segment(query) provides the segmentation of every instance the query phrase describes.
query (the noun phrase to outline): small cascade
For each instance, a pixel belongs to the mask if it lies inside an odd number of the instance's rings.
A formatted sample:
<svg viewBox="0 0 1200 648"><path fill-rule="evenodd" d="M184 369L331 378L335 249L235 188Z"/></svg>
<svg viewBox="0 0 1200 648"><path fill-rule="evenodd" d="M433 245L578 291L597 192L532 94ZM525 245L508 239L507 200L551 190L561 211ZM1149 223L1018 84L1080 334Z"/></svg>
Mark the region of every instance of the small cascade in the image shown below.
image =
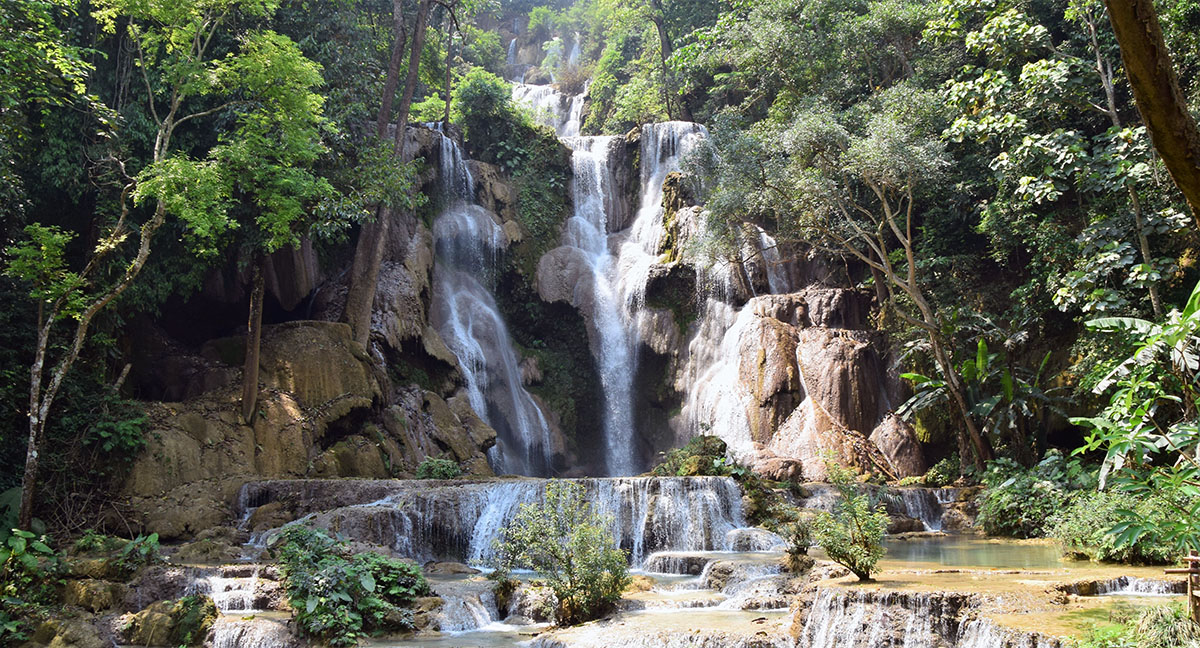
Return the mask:
<svg viewBox="0 0 1200 648"><path fill-rule="evenodd" d="M442 632L451 633L466 632L480 629L499 622L500 616L494 595L489 587L475 594L438 592L444 603L439 615L439 627Z"/></svg>
<svg viewBox="0 0 1200 648"><path fill-rule="evenodd" d="M956 620L964 602L964 597L924 593L856 591L847 591L830 588L818 592L799 640L800 648L932 648L952 644L957 624Z"/></svg>
<svg viewBox="0 0 1200 648"><path fill-rule="evenodd" d="M510 41L507 52L506 63L510 67L516 65L517 49L518 39L514 37Z"/></svg>
<svg viewBox="0 0 1200 648"><path fill-rule="evenodd" d="M1063 589L1069 593L1082 596L1171 596L1187 593L1186 581L1121 576L1113 579L1089 581L1073 584Z"/></svg>
<svg viewBox="0 0 1200 648"><path fill-rule="evenodd" d="M437 258L434 274L433 322L448 346L458 359L463 372L471 405L484 421L497 430L500 440L488 453L496 472L529 475L547 475L552 461L549 425L543 413L523 386L518 357L494 297L493 287L499 255L507 240L495 215L474 203L474 182L460 147L443 133L441 137L440 173L443 207L433 226Z"/></svg>
<svg viewBox="0 0 1200 648"><path fill-rule="evenodd" d="M900 488L892 491L899 500L900 510L896 512L921 522L925 531L943 531L942 517L944 512L943 504L952 501L957 489ZM946 491L950 492L947 496Z"/></svg>
<svg viewBox="0 0 1200 648"><path fill-rule="evenodd" d="M552 85L532 85L521 83L514 83L512 97L514 102L522 105L532 110L534 118L537 122L554 129L558 137L571 137L578 136L580 132L583 104L587 92L572 96L565 95Z"/></svg>
<svg viewBox="0 0 1200 648"><path fill-rule="evenodd" d="M1041 635L1002 628L986 617L965 622L959 633L959 637L955 647L960 648L1060 648L1062 644L1059 640Z"/></svg>
<svg viewBox="0 0 1200 648"><path fill-rule="evenodd" d="M244 618L222 615L215 621L212 632L212 648L289 648L308 645L293 634L288 624L288 616L269 616L257 615L251 618Z"/></svg>
<svg viewBox="0 0 1200 648"><path fill-rule="evenodd" d="M256 612L266 609L270 604L264 591L264 580L260 574L262 567L256 564L226 565L215 568L195 568L187 591L189 595L206 595L211 598L219 611L223 613L233 613Z"/></svg>

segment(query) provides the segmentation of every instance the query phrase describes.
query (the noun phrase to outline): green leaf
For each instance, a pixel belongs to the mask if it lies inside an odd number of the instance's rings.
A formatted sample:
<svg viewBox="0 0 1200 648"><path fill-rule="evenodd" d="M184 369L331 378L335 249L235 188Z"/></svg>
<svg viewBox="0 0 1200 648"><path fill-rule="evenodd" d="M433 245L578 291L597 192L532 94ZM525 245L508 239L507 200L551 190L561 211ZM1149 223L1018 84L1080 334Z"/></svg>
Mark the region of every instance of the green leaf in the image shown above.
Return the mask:
<svg viewBox="0 0 1200 648"><path fill-rule="evenodd" d="M365 590L369 592L374 592L376 587L376 582L373 576L370 572L364 572L360 578L360 583Z"/></svg>
<svg viewBox="0 0 1200 648"><path fill-rule="evenodd" d="M53 553L52 549L43 543L39 541L35 541L31 543L30 547L35 551L46 554L50 554Z"/></svg>
<svg viewBox="0 0 1200 648"><path fill-rule="evenodd" d="M315 611L319 603L318 597L308 597L306 604L306 609L307 613L311 614Z"/></svg>
<svg viewBox="0 0 1200 648"><path fill-rule="evenodd" d="M976 362L977 371L979 375L985 374L988 366L988 347L985 340L981 338L978 343Z"/></svg>

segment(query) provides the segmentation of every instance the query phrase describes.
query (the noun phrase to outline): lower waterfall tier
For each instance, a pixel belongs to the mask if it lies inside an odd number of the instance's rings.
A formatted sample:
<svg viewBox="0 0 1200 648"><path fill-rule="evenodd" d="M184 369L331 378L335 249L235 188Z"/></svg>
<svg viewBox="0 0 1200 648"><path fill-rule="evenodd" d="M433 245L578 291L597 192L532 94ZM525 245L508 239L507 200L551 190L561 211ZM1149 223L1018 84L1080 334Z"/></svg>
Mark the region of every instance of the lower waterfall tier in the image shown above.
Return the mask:
<svg viewBox="0 0 1200 648"><path fill-rule="evenodd" d="M360 541L391 547L399 554L422 562L437 560L487 564L505 523L513 517L521 505L541 502L545 496L546 480L515 479L483 482L455 481L376 480L358 481L312 480L253 482L242 489L240 515L252 514L250 509L273 503L298 503L299 507L280 517L303 518L313 524L332 529ZM611 518L612 531L637 567L652 553L665 550L698 551L726 549L730 532L746 526L741 506L741 492L734 479L723 477L641 477L572 480L582 484L598 513Z"/></svg>

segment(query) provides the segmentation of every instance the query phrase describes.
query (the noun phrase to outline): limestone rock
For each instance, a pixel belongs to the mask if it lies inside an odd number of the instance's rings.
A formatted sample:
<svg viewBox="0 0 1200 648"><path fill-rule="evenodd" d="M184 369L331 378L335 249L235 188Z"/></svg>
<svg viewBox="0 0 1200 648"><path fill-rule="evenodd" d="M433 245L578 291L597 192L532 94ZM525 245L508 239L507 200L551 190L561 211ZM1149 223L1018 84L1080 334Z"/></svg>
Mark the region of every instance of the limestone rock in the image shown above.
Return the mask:
<svg viewBox="0 0 1200 648"><path fill-rule="evenodd" d="M462 563L452 562L430 562L424 566L423 571L429 575L468 575L479 574L480 571Z"/></svg>
<svg viewBox="0 0 1200 648"><path fill-rule="evenodd" d="M307 410L316 410L315 415L321 421L335 420L355 408L367 407L381 394L372 374L370 361L364 348L352 339L349 326L341 323L305 321L268 326L264 337L261 363L262 380L268 387L294 394L299 405Z"/></svg>
<svg viewBox="0 0 1200 648"><path fill-rule="evenodd" d="M314 459L310 476L323 478L344 477L386 478L392 476L384 461L384 455L378 442L356 434L342 439Z"/></svg>
<svg viewBox="0 0 1200 648"><path fill-rule="evenodd" d="M303 237L298 247L289 247L283 248L267 256L263 265L264 286L267 293L274 297L285 310L290 311L296 308L313 290L322 280L318 258L309 238Z"/></svg>
<svg viewBox="0 0 1200 648"><path fill-rule="evenodd" d="M124 584L92 579L66 581L63 591L63 602L68 605L77 606L94 613L114 608L121 604L124 600L127 589Z"/></svg>
<svg viewBox="0 0 1200 648"><path fill-rule="evenodd" d="M37 628L31 640L32 646L43 646L47 648L108 648L111 644L103 638L99 630L83 619L51 619L44 622Z"/></svg>
<svg viewBox="0 0 1200 648"><path fill-rule="evenodd" d="M924 475L927 469L923 452L912 428L898 416L890 414L874 429L869 438L882 452L891 465L896 478Z"/></svg>
<svg viewBox="0 0 1200 648"><path fill-rule="evenodd" d="M174 601L159 601L139 612L127 616L123 625L123 637L126 643L143 646L168 646L174 627L174 621L171 613L174 606Z"/></svg>

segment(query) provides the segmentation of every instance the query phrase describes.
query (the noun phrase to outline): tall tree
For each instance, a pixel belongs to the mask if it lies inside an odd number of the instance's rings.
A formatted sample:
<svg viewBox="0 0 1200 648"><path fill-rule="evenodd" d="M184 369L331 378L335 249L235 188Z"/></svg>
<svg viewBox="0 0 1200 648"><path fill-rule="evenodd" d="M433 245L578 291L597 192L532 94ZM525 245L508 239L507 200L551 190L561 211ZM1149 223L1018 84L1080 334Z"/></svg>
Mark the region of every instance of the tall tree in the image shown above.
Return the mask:
<svg viewBox="0 0 1200 648"><path fill-rule="evenodd" d="M392 220L401 216L401 211L389 205L379 205L374 222L365 224L360 231L350 275L350 282L345 309L345 319L350 325L355 339L365 346L369 343L371 320L377 281ZM396 113L393 153L399 164L408 163L403 146L408 117L418 80L419 67L432 0L420 0L413 24L408 68L404 88ZM376 127L381 127L381 136L385 135L393 99L387 88L395 90L399 73L398 63L390 67ZM404 49L405 29L402 14L402 0L394 0L394 40L392 61L397 62L395 51Z"/></svg>
<svg viewBox="0 0 1200 648"><path fill-rule="evenodd" d="M1200 223L1200 135L1181 89L1152 0L1105 0L1111 22L1119 44L1125 69L1130 81L1136 103L1161 158L1188 202L1196 221Z"/></svg>
<svg viewBox="0 0 1200 648"><path fill-rule="evenodd" d="M18 523L27 528L31 520L38 475L39 450L51 408L66 376L84 347L92 320L131 286L146 264L154 237L169 215L176 216L199 245L212 245L216 236L236 226L227 213L239 194L249 197L262 211L255 221L258 228L276 234L288 229L300 197L296 185L305 155L296 152L319 144L313 125L320 121L320 97L308 92L314 80L304 58L290 40L266 30L233 30L235 15L253 19L269 17L277 5L270 0L100 0L93 4L95 17L106 34L115 35L119 24L134 48L148 112L154 123L153 142L145 168L130 176L123 162L114 158L109 161L123 182L118 198L119 214L114 222L97 213L91 226L101 233L81 270L71 270L64 250L74 234L33 223L26 230L29 237L15 248L7 272L29 282L39 309L37 339L31 371L28 444ZM178 128L220 114L231 114L238 125L235 137L224 138L199 160L173 145ZM56 325L65 323L71 328L64 350L55 352L52 342ZM237 35L241 44L233 51L220 51L216 43ZM122 258L122 245L135 235L139 243L132 257ZM104 281L111 266L122 268L114 281ZM148 203L151 212L139 226L135 221Z"/></svg>

